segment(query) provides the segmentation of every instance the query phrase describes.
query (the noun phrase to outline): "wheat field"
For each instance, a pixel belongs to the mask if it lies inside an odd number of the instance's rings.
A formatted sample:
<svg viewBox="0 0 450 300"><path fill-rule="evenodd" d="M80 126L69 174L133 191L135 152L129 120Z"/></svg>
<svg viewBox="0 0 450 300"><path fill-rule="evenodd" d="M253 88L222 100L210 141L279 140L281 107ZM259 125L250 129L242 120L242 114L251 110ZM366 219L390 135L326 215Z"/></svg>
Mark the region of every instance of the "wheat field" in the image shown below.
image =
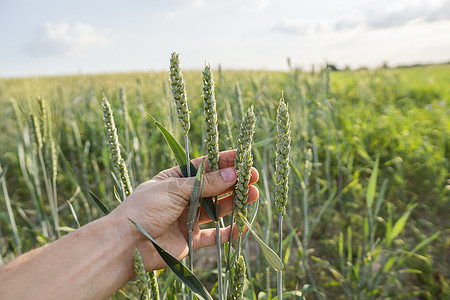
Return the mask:
<svg viewBox="0 0 450 300"><path fill-rule="evenodd" d="M248 206L249 218L254 217L253 228L271 249L278 249L280 215L274 207L276 187L275 157L277 137L277 110L281 97L288 104L291 136L290 151L289 196L282 221L284 298L292 299L448 299L450 295L450 241L449 164L450 64L407 68L346 71L331 71L325 68L310 72L295 68L285 72L223 70L213 67L220 150L235 148L241 119L252 104L257 118L251 150L254 165L260 173L258 202ZM28 78L0 78L0 165L2 169L0 205L0 266L27 251L50 242L103 215L89 193L95 193L109 209L116 206L114 187L118 184L110 154L103 121L102 100L104 96L110 101L122 154L133 188L162 170L174 166L176 162L164 139L147 114L151 115L165 126L182 145L184 140L183 131L179 125L168 72L155 72ZM266 261L250 235L243 243L241 252L247 267L244 294L245 299L273 299L277 294L277 274ZM192 158L207 155L201 70L184 71L190 113L189 154ZM213 296L217 298L217 265L199 260L195 272ZM162 300L181 296L180 284L168 270L158 271L158 282ZM136 285L130 282L111 298L122 299L137 297ZM205 252L215 262L215 248ZM126 92L126 102L120 92Z"/></svg>

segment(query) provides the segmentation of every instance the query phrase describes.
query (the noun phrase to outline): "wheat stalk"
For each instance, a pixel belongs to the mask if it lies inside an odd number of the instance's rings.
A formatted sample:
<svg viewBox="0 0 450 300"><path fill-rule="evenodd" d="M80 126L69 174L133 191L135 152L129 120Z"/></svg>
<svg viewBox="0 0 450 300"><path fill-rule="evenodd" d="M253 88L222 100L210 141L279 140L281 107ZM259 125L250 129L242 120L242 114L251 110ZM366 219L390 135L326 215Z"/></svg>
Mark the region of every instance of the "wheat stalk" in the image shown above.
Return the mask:
<svg viewBox="0 0 450 300"><path fill-rule="evenodd" d="M132 193L132 188L128 172L125 162L121 155L119 142L118 138L117 131L112 111L110 104L104 96L102 103L104 119L105 126L108 142L110 152L113 163L114 166L119 173L123 186L124 192L126 197Z"/></svg>
<svg viewBox="0 0 450 300"><path fill-rule="evenodd" d="M276 185L275 206L278 213L279 227L279 256L282 257L282 251L283 231L282 233L283 218L285 211L286 204L288 200L288 188L289 166L290 142L291 143L289 113L283 98L280 101L277 113L277 133L276 156ZM282 292L283 288L282 281L282 271L277 271L277 299L282 299Z"/></svg>
<svg viewBox="0 0 450 300"><path fill-rule="evenodd" d="M111 106L106 97L104 97L102 103L105 127L108 141L109 148L114 167L119 171L124 190L126 196L129 196L133 191L133 190L128 173L127 167L124 160L121 155L118 137ZM156 272L151 272L150 274L146 274L146 288L150 293L146 299L159 299L159 295ZM144 278L142 274L146 272L143 266L142 258L136 248L133 258L136 273L138 278L138 280L140 275L143 281Z"/></svg>
<svg viewBox="0 0 450 300"><path fill-rule="evenodd" d="M7 188L5 177L6 176L1 176L0 178L0 182L3 190L4 200L5 198L6 209L13 234L15 243L17 248L17 254L22 254L22 245L19 234L14 215L12 208L11 201ZM4 171L0 161L0 174ZM4 172L3 175L5 174Z"/></svg>
<svg viewBox="0 0 450 300"><path fill-rule="evenodd" d="M239 135L237 142L235 162L234 164L238 174L238 179L233 192L233 208L231 218L232 225L235 221L240 233L238 241L237 256L238 258L240 254L241 242L241 234L244 228L243 221L239 218L235 220L235 210L239 205L241 213L246 216L246 207L248 192L248 183L245 184L247 176L249 180L250 169L252 164L251 146L252 142L256 120L252 105L243 118L240 126ZM231 256L231 243L229 244L227 256L227 265L229 264ZM232 241L233 227L230 228L229 241ZM245 164L240 163L244 160ZM233 280L231 276L229 280ZM247 173L246 169L248 169L248 176Z"/></svg>
<svg viewBox="0 0 450 300"><path fill-rule="evenodd" d="M182 71L180 65L179 58L179 54L172 52L170 60L170 80L172 93L174 98L178 116L178 118L182 128L182 132L184 136L185 147L186 157L186 163L187 177L191 177L191 171L190 166L189 153L188 132L190 128L189 111L187 101L187 95L184 81ZM188 238L189 252L189 268L192 272L193 268L193 259L192 238L192 234L191 232ZM189 299L192 300L193 299L193 295L192 291L189 291ZM184 287L183 289L183 300L184 298Z"/></svg>
<svg viewBox="0 0 450 300"><path fill-rule="evenodd" d="M59 237L59 233L56 229L59 225L59 217L58 212L56 179L57 175L57 156L55 142L52 135L52 129L50 117L48 110L47 102L44 97L37 97L38 102L40 111L40 126L44 151L44 158L43 163L45 163L44 169L45 169L47 178L44 178L45 182L53 219L54 224L57 237Z"/></svg>
<svg viewBox="0 0 450 300"><path fill-rule="evenodd" d="M34 145L35 144L44 181L47 197L47 199L49 202L51 210L53 222L53 228L55 236L59 238L58 224L59 220L56 204L56 199L54 199L54 194L52 188L49 181L49 177L47 171L43 154L44 144L41 128L42 128L39 120L36 115L30 112L29 117L30 127L32 132ZM38 187L40 187L39 181L37 178L38 169L36 169L35 179ZM45 118L45 123L47 120Z"/></svg>
<svg viewBox="0 0 450 300"><path fill-rule="evenodd" d="M218 160L219 162L218 124L217 119L216 102L214 90L214 82L210 66L209 64L204 67L202 74L203 85L204 113L205 111L206 143L208 158L208 163L212 171L215 171L219 169ZM224 296L223 292L222 271L222 259L220 237L220 226L218 221L215 222L216 230L217 263L218 269L218 290L219 300L222 300ZM218 199L216 195L214 203L217 216L218 214Z"/></svg>

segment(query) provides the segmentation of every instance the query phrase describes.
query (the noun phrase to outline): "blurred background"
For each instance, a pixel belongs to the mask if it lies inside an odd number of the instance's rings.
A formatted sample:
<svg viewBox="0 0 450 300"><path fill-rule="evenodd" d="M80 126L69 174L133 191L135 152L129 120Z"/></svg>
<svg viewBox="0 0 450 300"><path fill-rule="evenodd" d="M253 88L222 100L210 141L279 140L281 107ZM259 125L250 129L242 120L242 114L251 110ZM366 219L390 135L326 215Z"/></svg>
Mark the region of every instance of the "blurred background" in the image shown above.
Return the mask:
<svg viewBox="0 0 450 300"><path fill-rule="evenodd" d="M340 68L378 67L384 64L391 66L421 63L442 63L450 60L450 0L352 0L334 1L328 0L308 1L286 0L230 0L146 1L142 0L120 1L100 1L2 0L0 6L0 38L3 43L0 52L0 73L1 77L139 71L166 70L170 52L177 51L182 55L184 69L200 69L206 59L214 65L220 64L226 69L249 69L288 70L287 57L294 64L306 69L329 62Z"/></svg>

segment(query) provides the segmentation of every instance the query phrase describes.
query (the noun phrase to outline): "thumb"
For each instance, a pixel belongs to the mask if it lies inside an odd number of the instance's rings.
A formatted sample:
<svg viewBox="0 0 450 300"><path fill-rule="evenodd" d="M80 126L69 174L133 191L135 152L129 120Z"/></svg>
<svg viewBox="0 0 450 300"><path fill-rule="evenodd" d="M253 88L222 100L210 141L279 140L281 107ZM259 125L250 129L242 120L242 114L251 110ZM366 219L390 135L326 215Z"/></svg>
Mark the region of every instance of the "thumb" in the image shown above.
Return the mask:
<svg viewBox="0 0 450 300"><path fill-rule="evenodd" d="M203 197L211 197L219 195L224 193L228 190L236 183L237 177L236 170L232 167L230 168L226 168L216 171L204 174ZM184 194L184 198L190 199L195 178L191 177L192 178L177 178L176 181L184 181L185 184L178 185L180 190L180 192Z"/></svg>

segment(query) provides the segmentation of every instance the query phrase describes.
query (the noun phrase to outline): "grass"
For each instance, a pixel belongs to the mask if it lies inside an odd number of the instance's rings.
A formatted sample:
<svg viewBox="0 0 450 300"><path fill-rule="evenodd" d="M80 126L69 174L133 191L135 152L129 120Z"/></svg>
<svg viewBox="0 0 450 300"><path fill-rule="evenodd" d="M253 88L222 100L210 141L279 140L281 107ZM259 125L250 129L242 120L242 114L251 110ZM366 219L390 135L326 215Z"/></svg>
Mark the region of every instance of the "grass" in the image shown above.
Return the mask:
<svg viewBox="0 0 450 300"><path fill-rule="evenodd" d="M449 297L450 262L448 256L450 242L448 221L450 217L448 175L450 151L448 136L450 125L448 120L450 88L446 80L450 75L450 65L409 68L307 73L295 68L288 72L214 71L220 136L219 149L230 149L238 135L238 121L252 103L258 119L253 142L254 166L262 173L258 185L261 197L259 211L252 226L273 249L277 248L277 212L270 207L275 191L276 108L282 91L289 108L292 136L290 189L283 226L284 271L283 278L286 299L294 299L302 290L308 299L400 298L444 299ZM104 93L112 105L123 156L129 172L132 186L150 178L160 170L173 166L175 162L157 129L145 114L150 113L173 133L179 141L183 140L170 90L168 72L156 73L140 73L5 79L0 79L0 138L1 166L6 169L0 200L0 261L7 262L18 254L49 242L56 237L52 233L53 193L47 193L43 169L51 170L51 164L32 149L28 112L39 115L38 95L46 100L58 156L57 195L59 234L67 233L60 228L76 228L103 215L87 195L90 189L101 199L110 199L106 206L115 207L113 167L109 158L102 118L101 100ZM276 294L276 274L268 268L262 254L246 251L255 241L250 237L242 248L247 268L245 297L267 299ZM205 155L202 145L204 128L201 71L184 71L191 114L190 157ZM173 276L165 271L158 273L162 296L174 293ZM199 272L210 292L217 282L216 265ZM122 85L127 89L128 117L123 112L119 90ZM123 290L130 294L136 293L132 285ZM16 99L16 110L10 101ZM242 96L235 92L238 85ZM372 204L368 210L368 196ZM303 217L305 206L309 212ZM372 179L376 169L377 180Z"/></svg>

